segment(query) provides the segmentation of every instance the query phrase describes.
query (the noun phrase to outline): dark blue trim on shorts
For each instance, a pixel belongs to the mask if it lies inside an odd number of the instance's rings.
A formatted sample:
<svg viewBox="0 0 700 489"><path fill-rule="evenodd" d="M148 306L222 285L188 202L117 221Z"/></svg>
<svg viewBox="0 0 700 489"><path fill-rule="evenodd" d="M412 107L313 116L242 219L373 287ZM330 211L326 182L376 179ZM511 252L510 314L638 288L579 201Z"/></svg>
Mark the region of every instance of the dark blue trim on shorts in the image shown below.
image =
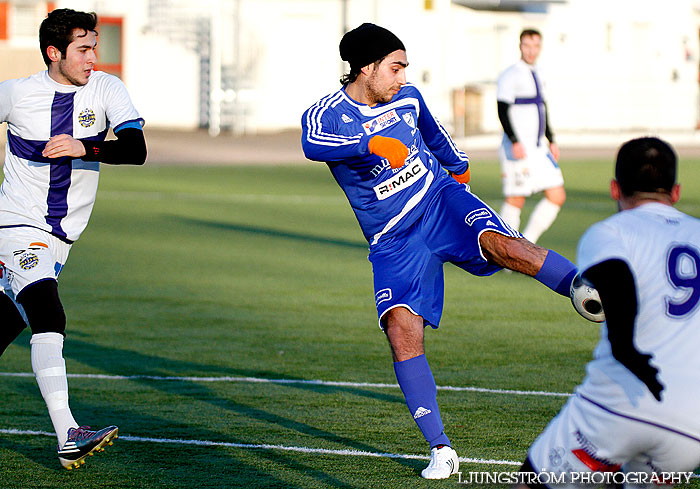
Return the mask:
<svg viewBox="0 0 700 489"><path fill-rule="evenodd" d="M554 158L550 151L547 152L547 157L555 168L559 168L559 166L557 162Z"/></svg>
<svg viewBox="0 0 700 489"><path fill-rule="evenodd" d="M21 297L26 290L30 287L37 284L42 282L51 280L55 282L57 282L57 278L45 277L43 278L38 280L29 284L28 284L19 291L16 297L16 301L21 304Z"/></svg>
<svg viewBox="0 0 700 489"><path fill-rule="evenodd" d="M24 227L28 227L40 230L55 237L61 241L67 244L71 245L75 242L72 240L70 240L65 237L54 234L48 231L37 226L30 225L26 224L20 224L16 225L0 225L0 229L7 229Z"/></svg>
<svg viewBox="0 0 700 489"><path fill-rule="evenodd" d="M638 418L615 411L605 406L582 395L577 393L575 395L609 413L623 418L642 423L674 433L690 439L699 443L700 443L700 438L696 437L667 426L654 422Z"/></svg>

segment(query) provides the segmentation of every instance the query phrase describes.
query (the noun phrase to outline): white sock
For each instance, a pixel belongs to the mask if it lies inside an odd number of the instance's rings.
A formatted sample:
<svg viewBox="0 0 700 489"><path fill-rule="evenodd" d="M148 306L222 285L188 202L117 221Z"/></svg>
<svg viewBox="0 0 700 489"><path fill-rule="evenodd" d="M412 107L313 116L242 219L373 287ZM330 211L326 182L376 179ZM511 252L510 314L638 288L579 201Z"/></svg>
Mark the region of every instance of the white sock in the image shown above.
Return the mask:
<svg viewBox="0 0 700 489"><path fill-rule="evenodd" d="M509 225L516 231L519 229L520 223L521 208L518 207L507 202L504 202L501 209L500 214L504 221Z"/></svg>
<svg viewBox="0 0 700 489"><path fill-rule="evenodd" d="M60 333L42 333L32 335L30 342L31 346L31 363L41 393L44 399L59 442L59 446L63 446L67 439L67 432L70 427L75 428L79 426L74 419L68 404L68 388L65 361L62 355L63 337Z"/></svg>
<svg viewBox="0 0 700 489"><path fill-rule="evenodd" d="M546 198L542 198L533 210L526 227L522 234L527 239L533 243L535 243L539 238L552 224L556 218L559 212L561 207L553 203Z"/></svg>

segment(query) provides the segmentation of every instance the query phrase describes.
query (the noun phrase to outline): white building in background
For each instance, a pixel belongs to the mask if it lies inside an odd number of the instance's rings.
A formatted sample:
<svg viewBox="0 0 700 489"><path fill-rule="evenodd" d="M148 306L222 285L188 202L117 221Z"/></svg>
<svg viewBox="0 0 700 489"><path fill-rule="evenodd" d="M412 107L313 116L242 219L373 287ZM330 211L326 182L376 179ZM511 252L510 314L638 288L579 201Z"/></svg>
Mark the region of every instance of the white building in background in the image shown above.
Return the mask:
<svg viewBox="0 0 700 489"><path fill-rule="evenodd" d="M396 32L406 45L409 60L408 77L421 88L434 114L457 134L500 131L496 112L495 83L498 73L518 58L518 36L523 27L534 27L542 31L544 47L540 62L546 74L548 101L554 129L572 131L640 129L649 131L694 129L699 122L698 68L700 48L700 0L676 0L662 3L655 0L69 0L58 1L0 0L0 79L26 75L44 68L38 49L38 25L51 8L66 7L97 12L101 18L99 55L102 69L118 73L126 83L137 107L151 127L191 128L208 127L213 135L221 131L244 133L298 128L301 113L320 97L337 89L344 67L338 56L338 43L345 29L370 21Z"/></svg>

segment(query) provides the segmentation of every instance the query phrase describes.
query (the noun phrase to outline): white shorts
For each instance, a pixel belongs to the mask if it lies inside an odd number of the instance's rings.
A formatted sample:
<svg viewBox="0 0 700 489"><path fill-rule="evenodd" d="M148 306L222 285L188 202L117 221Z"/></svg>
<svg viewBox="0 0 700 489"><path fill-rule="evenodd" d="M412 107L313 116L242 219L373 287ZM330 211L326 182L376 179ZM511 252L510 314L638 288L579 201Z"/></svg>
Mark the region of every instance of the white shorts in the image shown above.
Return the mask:
<svg viewBox="0 0 700 489"><path fill-rule="evenodd" d="M617 478L612 482L626 482L625 488L657 487L635 482L649 482L649 474L692 472L700 463L700 440L669 429L613 413L579 396L574 394L528 450L528 457L535 471L541 476L539 480L551 488L564 489L597 487L606 475L611 479L617 472ZM555 484L550 481L562 482L561 474L565 474L565 484ZM591 485L590 480L599 483Z"/></svg>
<svg viewBox="0 0 700 489"><path fill-rule="evenodd" d="M11 228L0 228L0 287L13 298L28 285L47 279L57 279L63 266L67 259L71 246L46 232L32 227L15 227Z"/></svg>
<svg viewBox="0 0 700 489"><path fill-rule="evenodd" d="M507 197L525 196L526 197L550 188L560 187L564 185L563 175L559 166L547 147L525 147L526 157L520 160L515 159L512 153L512 143L506 138L499 150L499 156L501 163L501 171L503 190L503 195Z"/></svg>

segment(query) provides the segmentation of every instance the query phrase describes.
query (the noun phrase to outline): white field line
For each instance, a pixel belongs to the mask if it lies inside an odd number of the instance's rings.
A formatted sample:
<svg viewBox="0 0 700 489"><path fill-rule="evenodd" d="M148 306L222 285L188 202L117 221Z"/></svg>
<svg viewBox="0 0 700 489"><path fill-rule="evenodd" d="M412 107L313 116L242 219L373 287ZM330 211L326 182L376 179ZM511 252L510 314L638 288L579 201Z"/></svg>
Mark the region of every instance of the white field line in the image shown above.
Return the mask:
<svg viewBox="0 0 700 489"><path fill-rule="evenodd" d="M100 191L100 199L121 200L173 201L171 200L214 202L243 203L297 204L326 204L347 205L347 201L340 195L335 196L266 194L238 194L234 193L228 194L181 192L134 191L133 191Z"/></svg>
<svg viewBox="0 0 700 489"><path fill-rule="evenodd" d="M167 376L137 375L124 376L120 375L90 374L68 374L68 378L74 378L110 380L144 380L167 381L204 382L219 382L262 383L296 385L332 386L345 387L372 388L384 389L388 388L399 389L399 384L375 383L363 383L334 381L283 379L270 379L251 377L233 377L229 376L209 377ZM443 386L437 386L438 390L465 392L475 392L511 395L525 395L555 397L570 397L571 393L501 389L475 387ZM34 377L34 373L18 372L0 372L0 377Z"/></svg>
<svg viewBox="0 0 700 489"><path fill-rule="evenodd" d="M119 435L119 439L124 441L179 445L189 445L209 447L220 447L242 449L254 449L288 451L312 454L351 456L376 457L398 459L412 459L429 460L430 456L424 455L400 454L361 451L357 450L321 449L302 447L265 444L248 444L202 440L174 439L143 437L124 435ZM522 462L459 457L459 461L463 463L520 466ZM0 429L0 434L9 435L40 436L56 437L54 433L39 431L11 429Z"/></svg>

